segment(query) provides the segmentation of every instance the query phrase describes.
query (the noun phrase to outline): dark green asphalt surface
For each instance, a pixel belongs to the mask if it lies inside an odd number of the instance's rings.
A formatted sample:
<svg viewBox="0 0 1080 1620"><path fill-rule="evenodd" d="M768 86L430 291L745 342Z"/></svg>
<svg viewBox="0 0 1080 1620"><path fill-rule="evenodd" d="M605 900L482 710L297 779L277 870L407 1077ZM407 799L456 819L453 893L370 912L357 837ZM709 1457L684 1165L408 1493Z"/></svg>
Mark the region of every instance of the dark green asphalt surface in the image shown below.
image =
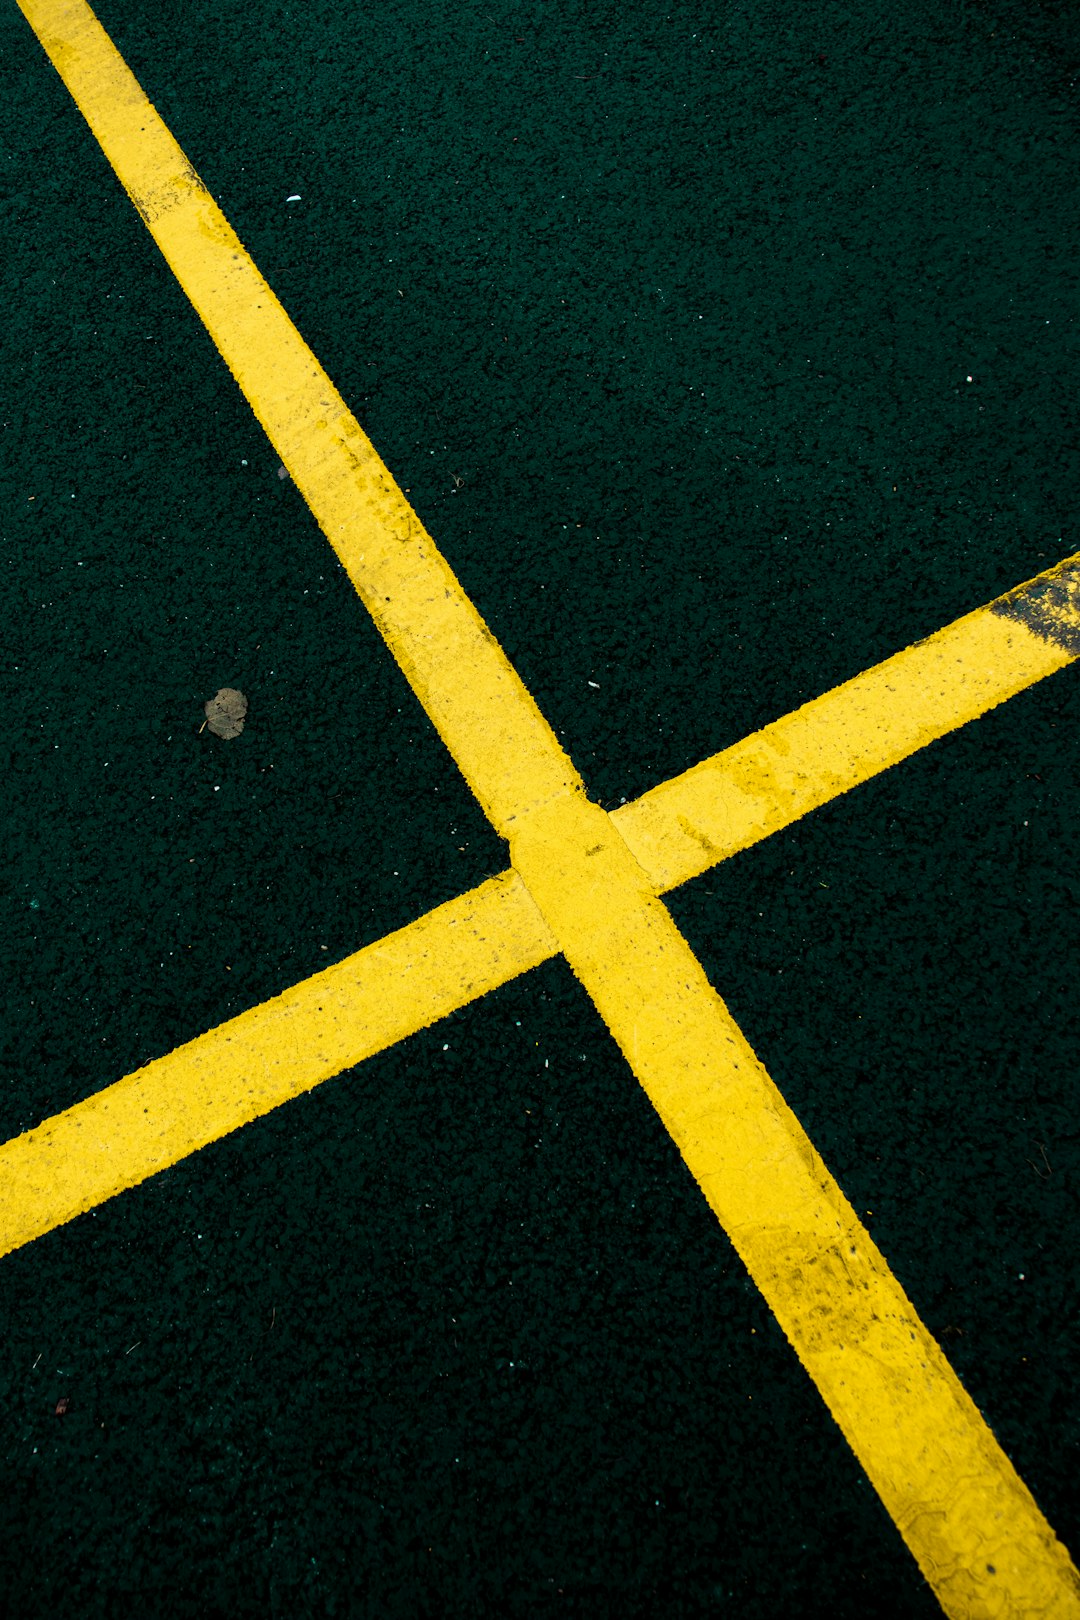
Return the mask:
<svg viewBox="0 0 1080 1620"><path fill-rule="evenodd" d="M350 6L104 0L99 17L390 466L602 802L615 806L1076 550L1078 25L1067 4L592 5L429 0ZM0 1263L0 1612L27 1619L230 1616L924 1617L938 1606L581 989L555 962ZM2 1120L5 1139L503 868L507 860L22 17L7 0L0 17L3 207ZM1080 1550L1076 1096L1080 680L1074 667L670 898L677 920L1062 1538ZM203 702L222 684L249 695L248 729L230 744L199 733Z"/></svg>

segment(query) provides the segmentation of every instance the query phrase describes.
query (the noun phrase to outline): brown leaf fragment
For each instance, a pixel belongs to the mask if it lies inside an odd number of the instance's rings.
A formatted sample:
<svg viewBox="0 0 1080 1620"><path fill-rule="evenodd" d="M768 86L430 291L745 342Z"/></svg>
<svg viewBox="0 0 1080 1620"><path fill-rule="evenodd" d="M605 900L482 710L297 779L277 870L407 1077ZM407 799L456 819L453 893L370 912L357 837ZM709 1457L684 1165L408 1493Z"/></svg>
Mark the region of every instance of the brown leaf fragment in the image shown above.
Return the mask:
<svg viewBox="0 0 1080 1620"><path fill-rule="evenodd" d="M244 694L233 688L222 688L204 706L207 726L214 735L229 740L239 735L244 727L248 704Z"/></svg>

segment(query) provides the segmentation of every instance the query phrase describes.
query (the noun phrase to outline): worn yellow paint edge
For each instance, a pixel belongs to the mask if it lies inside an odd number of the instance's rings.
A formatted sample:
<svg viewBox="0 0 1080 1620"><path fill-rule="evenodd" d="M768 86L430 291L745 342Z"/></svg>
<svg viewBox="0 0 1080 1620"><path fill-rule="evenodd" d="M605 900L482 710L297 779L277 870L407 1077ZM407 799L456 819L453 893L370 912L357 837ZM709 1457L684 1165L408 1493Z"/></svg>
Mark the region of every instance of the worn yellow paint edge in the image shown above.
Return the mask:
<svg viewBox="0 0 1080 1620"><path fill-rule="evenodd" d="M553 955L557 947L519 878L507 871L288 990L187 1043L0 1146L0 1255L22 1246L439 1019Z"/></svg>
<svg viewBox="0 0 1080 1620"><path fill-rule="evenodd" d="M610 818L582 798L582 784L543 718L355 423L276 302L191 170L88 10L73 0L20 0L29 18L59 29L49 52L323 527L423 703L497 829L510 836L517 870L692 1165L718 1162L733 1182L721 1200L702 1182L724 1223L750 1212L731 1234L787 1331L805 1335L795 1346L808 1368L819 1367L822 1391L949 1614L1050 1612L1080 1612L1077 1577L1037 1508L907 1302L899 1341L869 1345L874 1289L857 1288L841 1242L841 1266L831 1271L833 1204L869 1261L885 1298L898 1287L840 1193L798 1167L811 1151L795 1121L768 1107L773 1086L736 1029ZM866 1382L870 1402L861 1400L859 1369L881 1347L894 1354L915 1414L894 1445L880 1442L890 1393L880 1367ZM741 1147L768 1136L772 1154L754 1168L782 1197L767 1203L761 1254L753 1239L758 1210ZM725 1154L733 1104L747 1112L739 1152ZM699 1153L693 1129L707 1111L715 1138ZM832 1331L833 1313L858 1329L845 1340ZM905 1382L912 1354L922 1368L921 1385ZM719 1086L722 1104L708 1110L708 1092ZM815 1300L810 1318L796 1296Z"/></svg>
<svg viewBox="0 0 1080 1620"><path fill-rule="evenodd" d="M662 892L667 892L871 778L1072 662L1080 653L1080 557L1072 556L1012 591L835 688L612 813L623 837Z"/></svg>

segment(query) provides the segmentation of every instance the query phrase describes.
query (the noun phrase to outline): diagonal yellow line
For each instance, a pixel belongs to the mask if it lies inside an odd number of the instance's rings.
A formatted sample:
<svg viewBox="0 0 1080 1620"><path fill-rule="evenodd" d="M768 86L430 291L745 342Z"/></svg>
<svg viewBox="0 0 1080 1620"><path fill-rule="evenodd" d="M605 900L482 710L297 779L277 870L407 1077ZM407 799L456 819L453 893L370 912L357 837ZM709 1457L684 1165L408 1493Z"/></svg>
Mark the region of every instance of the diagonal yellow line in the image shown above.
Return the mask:
<svg viewBox="0 0 1080 1620"><path fill-rule="evenodd" d="M520 810L583 786L577 771L328 376L299 333L84 0L19 0L24 12L314 515L422 704L500 833ZM475 677L463 684L459 673L467 665Z"/></svg>
<svg viewBox="0 0 1080 1620"><path fill-rule="evenodd" d="M1080 553L798 709L614 812L620 833L663 893L792 822L999 704L1080 656Z"/></svg>
<svg viewBox="0 0 1080 1620"><path fill-rule="evenodd" d="M507 871L353 955L187 1043L0 1146L0 1255L22 1246L443 1017L556 954L558 947L517 875Z"/></svg>
<svg viewBox="0 0 1080 1620"><path fill-rule="evenodd" d="M560 950L519 876L509 870L255 1008L198 1037L0 1147L0 1255L23 1245L540 964ZM1020 588L845 683L614 812L612 819L656 890L666 892L904 759L1080 656L1080 605L1074 600L1080 557L1067 560ZM1055 591L1065 607L1038 631L1027 627L1026 607Z"/></svg>
<svg viewBox="0 0 1080 1620"><path fill-rule="evenodd" d="M370 445L82 0L20 0L31 22L342 561L424 706L496 828L510 839L514 868L653 1101L947 1611L958 1616L1002 1611L1080 1613L1080 1583L1065 1552L716 994L612 819L586 800L580 779L546 722Z"/></svg>

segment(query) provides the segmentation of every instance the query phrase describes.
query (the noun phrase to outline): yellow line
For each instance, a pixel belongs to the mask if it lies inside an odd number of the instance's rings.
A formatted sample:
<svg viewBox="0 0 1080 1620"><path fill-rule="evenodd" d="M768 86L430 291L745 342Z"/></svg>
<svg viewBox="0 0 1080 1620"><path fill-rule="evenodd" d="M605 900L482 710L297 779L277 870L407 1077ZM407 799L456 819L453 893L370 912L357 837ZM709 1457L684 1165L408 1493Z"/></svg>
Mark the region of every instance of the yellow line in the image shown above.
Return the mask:
<svg viewBox="0 0 1080 1620"><path fill-rule="evenodd" d="M560 947L515 871L507 871L259 1007L250 1009L0 1147L0 1255L42 1235L326 1079L330 1079L556 955ZM1080 560L1074 558L817 699L619 810L612 817L654 888L668 890L885 769L1077 656L1020 624L1001 626L1001 615L1077 578ZM1065 623L1080 635L1080 608ZM749 779L753 795L738 787Z"/></svg>
<svg viewBox="0 0 1080 1620"><path fill-rule="evenodd" d="M836 1419L946 1612L951 1615L1080 1615L1080 1578L1030 1495L853 1210L745 1039L611 822L599 807L580 802L548 805L524 821L512 840L514 862L672 1136L713 1209Z"/></svg>
<svg viewBox="0 0 1080 1620"><path fill-rule="evenodd" d="M557 946L516 874L505 872L410 925L162 1057L0 1147L0 1254L17 1248L406 1037L555 954Z"/></svg>
<svg viewBox="0 0 1080 1620"><path fill-rule="evenodd" d="M346 568L411 683L497 829L510 837L514 866L652 1099L946 1609L956 1615L1051 1612L1080 1615L1080 1581L1053 1533L720 1001L610 817L585 800L580 777L379 459L87 8L77 0L20 0L30 20Z"/></svg>
<svg viewBox="0 0 1080 1620"><path fill-rule="evenodd" d="M23 11L336 553L432 721L496 828L504 834L518 810L582 786L579 775L371 444L84 0L19 0ZM462 667L471 667L474 678L461 682Z"/></svg>
<svg viewBox="0 0 1080 1620"><path fill-rule="evenodd" d="M622 836L661 891L665 893L884 770L1071 662L1080 652L1080 554L868 670L614 812Z"/></svg>

